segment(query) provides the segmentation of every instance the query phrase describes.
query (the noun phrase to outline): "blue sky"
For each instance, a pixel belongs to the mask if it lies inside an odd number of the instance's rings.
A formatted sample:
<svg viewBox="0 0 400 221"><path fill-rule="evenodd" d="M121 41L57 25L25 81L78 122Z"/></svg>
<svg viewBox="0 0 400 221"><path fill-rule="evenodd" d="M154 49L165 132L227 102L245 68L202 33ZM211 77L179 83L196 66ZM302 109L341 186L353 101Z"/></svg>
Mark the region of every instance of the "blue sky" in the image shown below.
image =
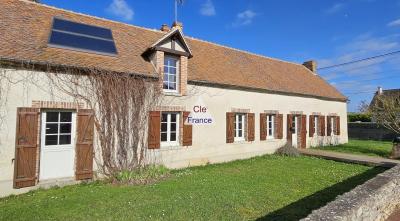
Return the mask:
<svg viewBox="0 0 400 221"><path fill-rule="evenodd" d="M318 61L318 66L323 67L385 53L400 50L400 0L322 0L186 0L183 6L179 6L179 20L183 22L186 35L267 56L300 63L307 60L313 59ZM400 88L400 54L340 67L320 70L319 74L350 98L349 111L356 111L361 100L370 101L377 86L381 86L385 89ZM42 0L43 3L66 9L145 27L158 29L163 23L171 24L174 19L174 0L98 0L94 1L70 0Z"/></svg>

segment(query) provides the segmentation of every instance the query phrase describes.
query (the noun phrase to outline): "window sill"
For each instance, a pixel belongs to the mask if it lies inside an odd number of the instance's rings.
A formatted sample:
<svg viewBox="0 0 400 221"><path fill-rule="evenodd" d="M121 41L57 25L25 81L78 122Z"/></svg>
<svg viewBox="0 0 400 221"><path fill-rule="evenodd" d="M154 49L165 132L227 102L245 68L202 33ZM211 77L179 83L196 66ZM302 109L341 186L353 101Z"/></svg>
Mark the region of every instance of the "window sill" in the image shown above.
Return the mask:
<svg viewBox="0 0 400 221"><path fill-rule="evenodd" d="M174 91L163 91L163 95L168 96L182 97L182 94L178 93L180 92Z"/></svg>

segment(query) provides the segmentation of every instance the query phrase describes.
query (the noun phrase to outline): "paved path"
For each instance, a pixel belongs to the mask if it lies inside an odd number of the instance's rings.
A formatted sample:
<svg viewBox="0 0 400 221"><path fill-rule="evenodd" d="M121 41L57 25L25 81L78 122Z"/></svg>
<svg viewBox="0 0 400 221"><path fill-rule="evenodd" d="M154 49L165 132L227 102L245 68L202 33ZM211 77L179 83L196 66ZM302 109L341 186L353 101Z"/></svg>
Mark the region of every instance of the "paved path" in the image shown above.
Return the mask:
<svg viewBox="0 0 400 221"><path fill-rule="evenodd" d="M372 166L379 166L386 167L390 168L398 164L400 164L400 160L395 160L378 157L367 156L363 155L350 154L346 153L342 153L331 151L320 150L314 149L299 149L302 154L310 156L320 157L326 159L334 160L338 161L354 163L362 164Z"/></svg>

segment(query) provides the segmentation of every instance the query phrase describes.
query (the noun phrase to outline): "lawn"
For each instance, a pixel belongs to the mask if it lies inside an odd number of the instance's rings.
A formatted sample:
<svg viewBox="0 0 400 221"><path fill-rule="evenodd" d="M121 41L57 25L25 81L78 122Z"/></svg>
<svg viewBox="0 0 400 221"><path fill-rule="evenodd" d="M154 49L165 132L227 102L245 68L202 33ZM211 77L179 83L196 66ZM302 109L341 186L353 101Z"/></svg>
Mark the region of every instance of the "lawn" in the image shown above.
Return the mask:
<svg viewBox="0 0 400 221"><path fill-rule="evenodd" d="M307 216L312 210L320 207L331 201L338 195L348 191L379 173L384 169L353 164L349 164L309 157L284 157L272 155L222 164L172 171L173 176L156 184L135 186L116 186L99 183L85 184L31 192L27 194L0 199L0 220L153 220L242 220L246 219L273 220L295 220Z"/></svg>
<svg viewBox="0 0 400 221"><path fill-rule="evenodd" d="M393 146L392 142L383 141L363 140L350 139L348 143L335 146L328 146L315 148L317 149L333 151L338 152L349 153L366 155L373 156L383 157L388 158L390 155Z"/></svg>

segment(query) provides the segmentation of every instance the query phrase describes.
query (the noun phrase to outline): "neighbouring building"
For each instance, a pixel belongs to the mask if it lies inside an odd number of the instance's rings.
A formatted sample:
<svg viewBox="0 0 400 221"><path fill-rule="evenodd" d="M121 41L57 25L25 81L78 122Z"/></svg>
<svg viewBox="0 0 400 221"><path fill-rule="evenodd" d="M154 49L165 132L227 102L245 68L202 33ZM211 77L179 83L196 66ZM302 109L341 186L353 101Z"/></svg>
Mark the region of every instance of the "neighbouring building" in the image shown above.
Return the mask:
<svg viewBox="0 0 400 221"><path fill-rule="evenodd" d="M93 111L88 110L84 102L77 102L56 90L51 91L47 88L43 66L49 65L63 67L89 67L162 79L163 98L162 105L149 112L148 147L159 163L175 168L229 161L272 153L287 142L298 148L307 148L311 146L347 143L347 98L318 75L316 62L310 61L298 64L258 55L197 39L184 36L182 23L175 23L170 27L164 24L159 31L121 23L72 12L24 0L0 0L0 70L15 69L14 76L35 76L35 82L7 84L7 78L0 81L0 86L8 92L0 94L2 122L0 137L0 195L23 192L54 181L91 179L93 175L93 133ZM200 100L212 118L212 125L188 125L184 123ZM30 65L31 69L26 71L21 63Z"/></svg>

